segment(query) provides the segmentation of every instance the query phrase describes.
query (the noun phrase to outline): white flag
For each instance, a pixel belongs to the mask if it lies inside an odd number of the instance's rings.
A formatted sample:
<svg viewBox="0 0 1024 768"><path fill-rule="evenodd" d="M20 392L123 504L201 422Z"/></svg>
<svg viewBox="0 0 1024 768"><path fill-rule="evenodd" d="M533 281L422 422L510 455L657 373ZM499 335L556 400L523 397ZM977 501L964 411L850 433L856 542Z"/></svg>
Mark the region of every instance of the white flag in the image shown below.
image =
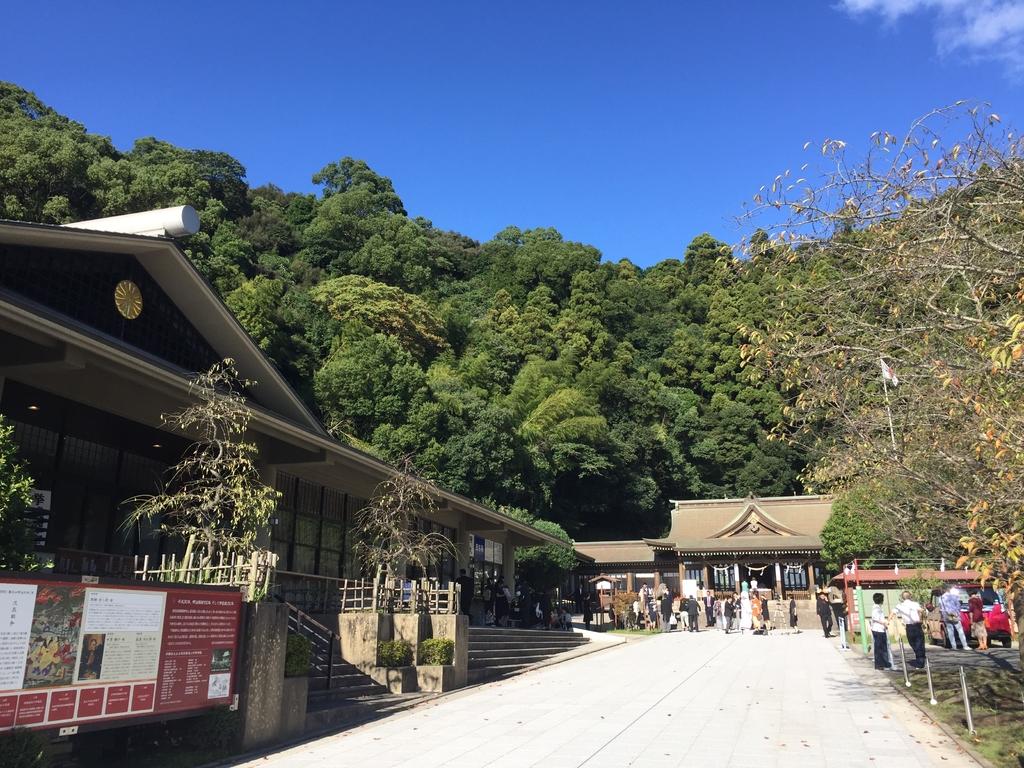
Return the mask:
<svg viewBox="0 0 1024 768"><path fill-rule="evenodd" d="M880 362L883 378L885 381L889 382L894 386L898 386L899 380L891 367L887 365L884 359L880 357Z"/></svg>

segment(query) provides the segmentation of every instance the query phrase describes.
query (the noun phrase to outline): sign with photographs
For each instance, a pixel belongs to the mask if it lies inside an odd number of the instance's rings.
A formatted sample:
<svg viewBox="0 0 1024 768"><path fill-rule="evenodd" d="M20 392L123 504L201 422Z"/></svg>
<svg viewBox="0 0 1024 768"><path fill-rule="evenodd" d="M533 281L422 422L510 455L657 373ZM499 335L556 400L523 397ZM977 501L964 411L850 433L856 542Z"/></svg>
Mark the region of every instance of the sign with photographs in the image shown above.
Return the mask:
<svg viewBox="0 0 1024 768"><path fill-rule="evenodd" d="M126 717L161 714L230 703L234 687L242 595L237 590L166 587L162 585L88 585L71 582L0 578L0 731L16 727L55 728Z"/></svg>

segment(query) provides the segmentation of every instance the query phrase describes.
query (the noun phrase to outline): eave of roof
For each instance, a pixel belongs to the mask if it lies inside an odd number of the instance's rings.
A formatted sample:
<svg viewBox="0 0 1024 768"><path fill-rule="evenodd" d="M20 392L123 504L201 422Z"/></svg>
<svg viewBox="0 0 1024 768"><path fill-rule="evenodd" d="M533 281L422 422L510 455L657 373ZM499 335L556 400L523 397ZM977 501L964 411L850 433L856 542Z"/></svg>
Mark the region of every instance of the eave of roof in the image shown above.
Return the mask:
<svg viewBox="0 0 1024 768"><path fill-rule="evenodd" d="M382 479L394 475L397 469L384 461L336 440L330 436L276 368L265 356L175 242L170 238L65 228L60 226L0 219L0 236L6 232L25 232L44 236L28 243L17 237L12 242L30 245L45 245L75 249L67 242L86 243L94 247L79 250L106 250L112 246L115 252L136 254L136 249L123 248L125 243L167 249L186 267L190 276L214 303L229 326L254 353L274 380L294 403L305 424L296 422L257 403L249 402L254 422L269 431L328 451L336 456L361 464L380 474ZM52 331L60 331L93 352L145 370L147 374L178 389L185 398L189 396L190 381L187 373L137 348L123 343L56 312L45 310L34 303L19 301L8 305L25 311L30 306L41 323L50 323ZM566 546L566 542L428 481L424 481L438 497L449 501L452 505L486 521L499 524L522 537L539 544ZM52 244L62 239L65 244ZM245 377L253 376L242 371Z"/></svg>

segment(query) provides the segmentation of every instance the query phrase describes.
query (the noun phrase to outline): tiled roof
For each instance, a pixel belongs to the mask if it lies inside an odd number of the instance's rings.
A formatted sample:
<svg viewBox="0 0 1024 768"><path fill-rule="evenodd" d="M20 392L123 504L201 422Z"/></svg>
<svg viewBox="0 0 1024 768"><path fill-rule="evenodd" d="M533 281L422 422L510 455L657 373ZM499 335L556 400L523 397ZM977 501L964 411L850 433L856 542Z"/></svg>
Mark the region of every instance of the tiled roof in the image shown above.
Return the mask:
<svg viewBox="0 0 1024 768"><path fill-rule="evenodd" d="M633 562L653 562L656 551L701 554L800 552L821 550L820 533L831 512L831 498L826 496L794 496L765 498L749 497L740 499L673 501L671 528L666 537L614 542L577 542L576 549L600 563Z"/></svg>

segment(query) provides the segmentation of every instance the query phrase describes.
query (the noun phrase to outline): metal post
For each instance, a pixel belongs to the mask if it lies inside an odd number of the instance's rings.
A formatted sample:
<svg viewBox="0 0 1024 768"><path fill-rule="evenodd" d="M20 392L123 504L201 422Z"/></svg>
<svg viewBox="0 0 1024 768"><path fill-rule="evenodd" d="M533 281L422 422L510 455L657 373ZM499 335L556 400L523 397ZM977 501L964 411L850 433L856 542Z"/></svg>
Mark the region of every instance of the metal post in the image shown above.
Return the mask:
<svg viewBox="0 0 1024 768"><path fill-rule="evenodd" d="M930 704L934 706L938 703L935 697L930 666L930 662L926 657L926 669L930 698ZM1023 694L1021 698L1024 698Z"/></svg>
<svg viewBox="0 0 1024 768"><path fill-rule="evenodd" d="M969 696L964 668L960 665L959 669L962 693L963 697L968 728L970 734L975 736L976 732L974 728Z"/></svg>
<svg viewBox="0 0 1024 768"><path fill-rule="evenodd" d="M868 653L868 625L865 613L864 598L863 588L858 584L855 588L855 599L858 609L860 624L860 630L862 651L866 656Z"/></svg>
<svg viewBox="0 0 1024 768"><path fill-rule="evenodd" d="M329 691L331 689L333 666L333 658L336 639L335 633L331 632L330 637L330 642L328 650L327 659L326 686Z"/></svg>
<svg viewBox="0 0 1024 768"><path fill-rule="evenodd" d="M898 635L899 644L901 653L903 673L904 673L905 683L906 687L911 687L908 674L904 643L901 635Z"/></svg>

